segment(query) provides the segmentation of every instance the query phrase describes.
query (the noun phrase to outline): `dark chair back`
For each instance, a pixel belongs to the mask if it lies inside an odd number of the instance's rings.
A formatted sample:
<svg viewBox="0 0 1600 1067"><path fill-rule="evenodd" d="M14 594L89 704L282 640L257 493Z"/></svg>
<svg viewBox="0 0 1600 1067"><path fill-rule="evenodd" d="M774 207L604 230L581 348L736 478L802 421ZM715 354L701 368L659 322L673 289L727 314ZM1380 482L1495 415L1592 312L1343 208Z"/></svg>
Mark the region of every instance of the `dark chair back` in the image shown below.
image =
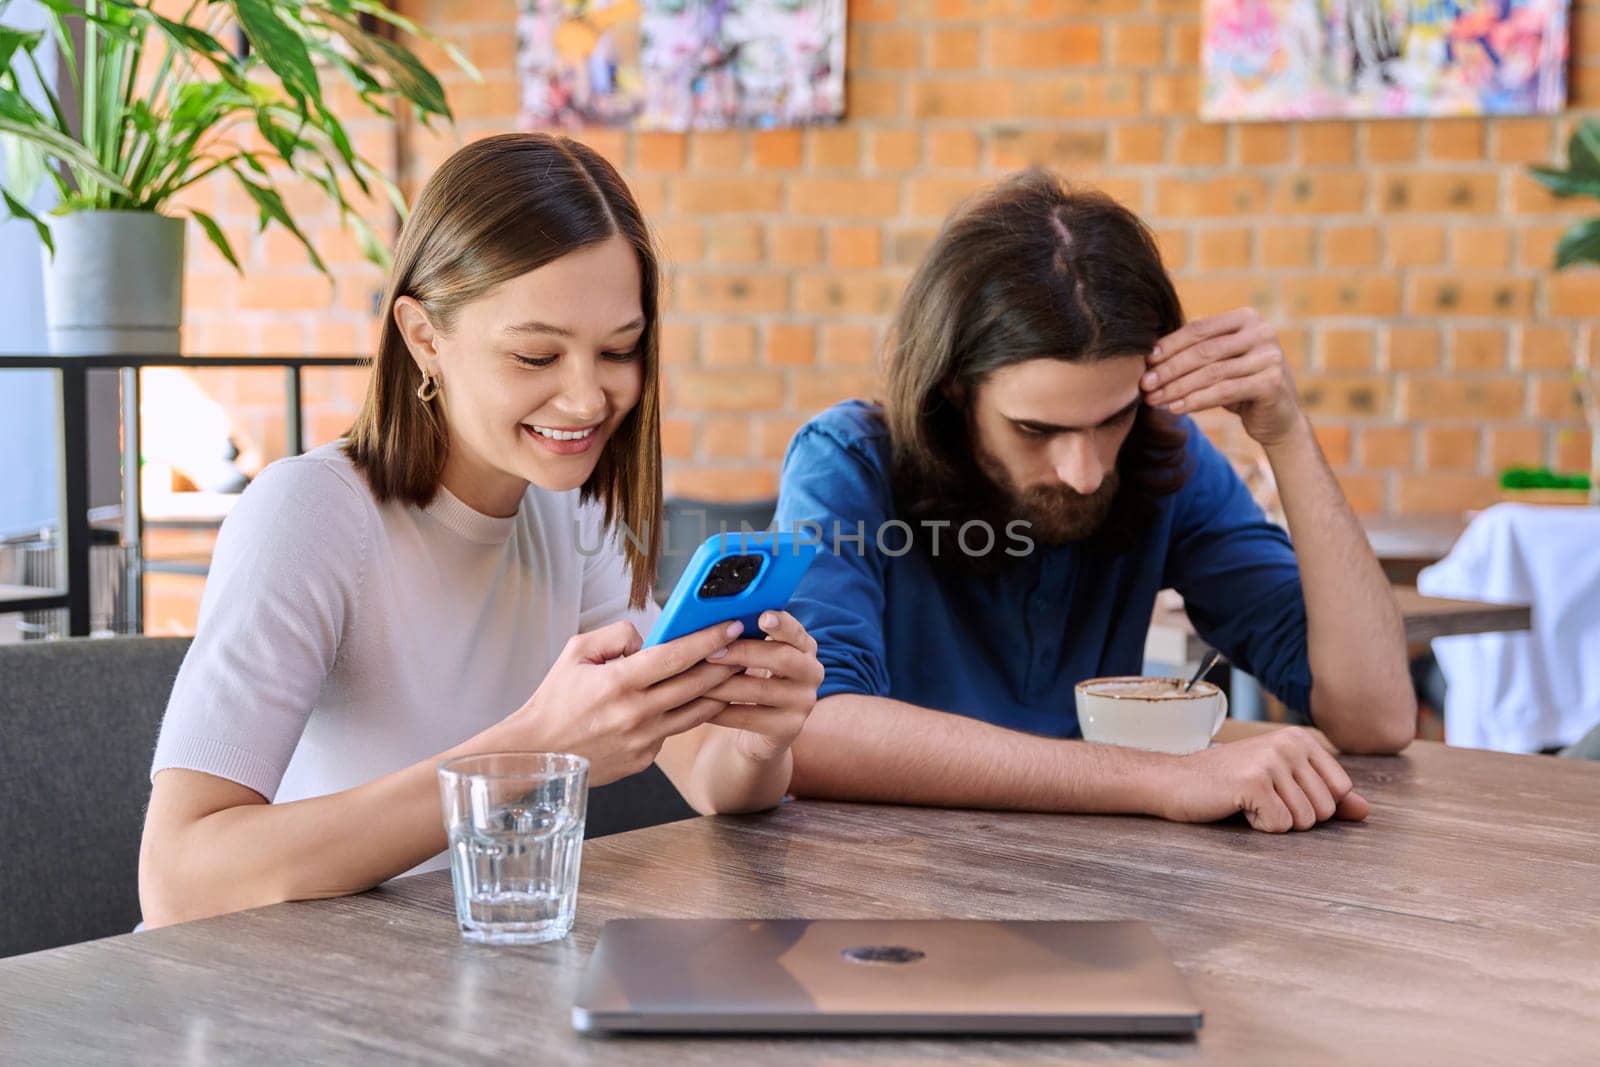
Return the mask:
<svg viewBox="0 0 1600 1067"><path fill-rule="evenodd" d="M655 592L657 602L665 603L695 550L706 538L724 531L738 533L745 525L754 530L767 530L774 517L777 501L769 498L734 502L711 502L673 496L664 502L665 537Z"/></svg>
<svg viewBox="0 0 1600 1067"><path fill-rule="evenodd" d="M149 772L160 723L189 639L132 637L28 642L0 645L0 958L127 932L141 919L137 881L139 843L150 789ZM625 832L696 815L664 775L654 766L641 773L591 791L585 837Z"/></svg>
<svg viewBox="0 0 1600 1067"><path fill-rule="evenodd" d="M695 817L697 813L689 806L659 767L653 765L639 773L604 786L591 788L585 826L585 838L601 837Z"/></svg>
<svg viewBox="0 0 1600 1067"><path fill-rule="evenodd" d="M0 646L0 810L0 957L127 932L140 920L137 879L139 842L148 795L151 758L170 690L189 641L177 637L35 641Z"/></svg>

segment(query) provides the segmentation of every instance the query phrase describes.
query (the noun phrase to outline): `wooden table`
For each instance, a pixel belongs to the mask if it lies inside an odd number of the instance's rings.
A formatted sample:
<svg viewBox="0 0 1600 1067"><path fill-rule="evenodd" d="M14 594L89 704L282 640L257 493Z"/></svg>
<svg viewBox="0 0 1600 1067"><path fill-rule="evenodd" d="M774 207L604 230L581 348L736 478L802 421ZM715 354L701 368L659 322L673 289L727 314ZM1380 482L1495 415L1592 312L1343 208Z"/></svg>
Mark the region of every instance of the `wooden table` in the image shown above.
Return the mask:
<svg viewBox="0 0 1600 1067"><path fill-rule="evenodd" d="M1390 581L1400 585L1415 585L1420 571L1446 556L1467 526L1467 518L1463 515L1418 515L1414 516L1368 516L1361 520L1372 548Z"/></svg>
<svg viewBox="0 0 1600 1067"><path fill-rule="evenodd" d="M1422 644L1436 638L1468 634L1526 631L1532 628L1532 605L1510 605L1424 596L1413 587L1396 587L1395 592L1402 613L1408 644Z"/></svg>
<svg viewBox="0 0 1600 1067"><path fill-rule="evenodd" d="M771 815L694 819L586 844L578 923L571 939L552 945L503 950L465 944L456 934L447 874L420 875L358 897L281 906L0 961L0 1060L66 1062L271 1060L277 1062L490 1060L497 1063L800 1064L922 1060L1050 1062L1153 1059L1266 1064L1580 1062L1600 1047L1600 764L1462 750L1421 742L1400 758L1345 761L1374 808L1370 821L1274 837L1241 825L1185 826L1138 818L1001 814L796 802ZM604 919L633 915L791 917L1137 918L1149 922L1176 958L1207 1014L1199 1040L584 1038L569 1030L569 1011L583 966Z"/></svg>
<svg viewBox="0 0 1600 1067"><path fill-rule="evenodd" d="M1479 633L1524 631L1532 628L1531 605L1509 605L1431 597L1420 594L1414 587L1396 586L1394 592L1401 611L1408 645L1419 645L1440 637ZM1165 610L1158 606L1146 643L1146 658L1157 662L1180 664L1199 661L1210 648L1197 634L1193 624L1182 610Z"/></svg>

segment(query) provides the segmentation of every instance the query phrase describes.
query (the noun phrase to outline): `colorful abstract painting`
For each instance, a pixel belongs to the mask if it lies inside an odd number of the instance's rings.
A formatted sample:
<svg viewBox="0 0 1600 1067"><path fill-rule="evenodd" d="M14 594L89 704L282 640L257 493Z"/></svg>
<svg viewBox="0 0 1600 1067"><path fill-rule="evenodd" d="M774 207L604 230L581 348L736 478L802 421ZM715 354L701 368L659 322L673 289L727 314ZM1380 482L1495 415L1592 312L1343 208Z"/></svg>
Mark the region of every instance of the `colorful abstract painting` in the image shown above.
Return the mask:
<svg viewBox="0 0 1600 1067"><path fill-rule="evenodd" d="M747 126L772 127L836 121L844 111L845 0L518 0L519 67L525 128L631 124L646 128L672 130Z"/></svg>
<svg viewBox="0 0 1600 1067"><path fill-rule="evenodd" d="M1204 0L1202 117L1213 120L1285 119L1554 113L1565 104L1569 0L1490 0L1486 2L1431 0Z"/></svg>
<svg viewBox="0 0 1600 1067"><path fill-rule="evenodd" d="M618 125L632 122L644 110L644 93L639 65L640 0L518 0L517 33L522 125L526 128L573 128L596 125Z"/></svg>
<svg viewBox="0 0 1600 1067"><path fill-rule="evenodd" d="M646 110L641 124L658 129L789 126L836 120L844 111L845 0L646 0L642 29L642 61L646 83Z"/></svg>

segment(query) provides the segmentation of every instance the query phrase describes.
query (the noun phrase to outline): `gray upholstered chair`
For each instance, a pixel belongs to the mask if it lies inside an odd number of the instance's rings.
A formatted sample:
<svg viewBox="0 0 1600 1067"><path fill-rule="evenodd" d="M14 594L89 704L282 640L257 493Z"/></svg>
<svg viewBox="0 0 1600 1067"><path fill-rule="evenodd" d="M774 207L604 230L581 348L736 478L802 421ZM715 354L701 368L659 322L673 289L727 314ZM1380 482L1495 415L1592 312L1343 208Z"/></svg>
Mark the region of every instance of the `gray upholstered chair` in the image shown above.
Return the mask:
<svg viewBox="0 0 1600 1067"><path fill-rule="evenodd" d="M174 638L129 638L125 639L42 641L0 645L0 820L0 957L130 931L138 921L137 868L140 834L149 791L149 767L164 708L188 641Z"/></svg>
<svg viewBox="0 0 1600 1067"><path fill-rule="evenodd" d="M128 932L140 919L137 889L138 849L149 792L149 769L162 715L189 640L174 637L30 642L0 646L0 957ZM618 833L695 815L657 767L591 792L586 837Z"/></svg>

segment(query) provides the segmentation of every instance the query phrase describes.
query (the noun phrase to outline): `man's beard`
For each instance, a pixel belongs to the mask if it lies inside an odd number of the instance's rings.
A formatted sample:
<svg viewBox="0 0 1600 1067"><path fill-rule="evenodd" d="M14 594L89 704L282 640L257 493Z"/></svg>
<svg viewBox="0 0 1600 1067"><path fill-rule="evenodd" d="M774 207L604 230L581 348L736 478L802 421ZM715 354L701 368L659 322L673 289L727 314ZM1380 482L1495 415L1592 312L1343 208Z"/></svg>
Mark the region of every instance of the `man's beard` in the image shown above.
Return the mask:
<svg viewBox="0 0 1600 1067"><path fill-rule="evenodd" d="M1022 490L1016 487L1003 467L991 457L980 453L980 466L1008 500L1012 518L1030 523L1029 534L1035 541L1048 545L1057 545L1086 539L1100 529L1110 512L1120 484L1119 471L1114 467L1107 471L1100 485L1092 494L1082 494L1064 485L1037 485Z"/></svg>

